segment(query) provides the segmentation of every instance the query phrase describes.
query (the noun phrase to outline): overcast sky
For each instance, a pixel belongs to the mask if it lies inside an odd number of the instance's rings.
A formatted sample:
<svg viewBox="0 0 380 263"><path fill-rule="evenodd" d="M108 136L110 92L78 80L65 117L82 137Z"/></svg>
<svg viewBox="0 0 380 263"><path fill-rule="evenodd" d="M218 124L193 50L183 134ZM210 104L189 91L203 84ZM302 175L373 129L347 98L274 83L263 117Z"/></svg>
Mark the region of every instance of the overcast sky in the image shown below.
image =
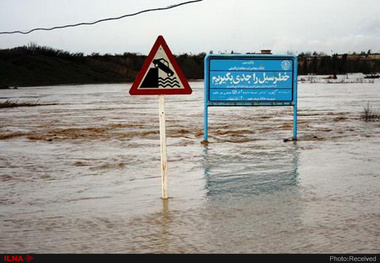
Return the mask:
<svg viewBox="0 0 380 263"><path fill-rule="evenodd" d="M380 0L374 0L215 0L204 0L203 2L182 6L174 9L145 14L116 21L106 22L92 26L87 26L44 32L35 32L28 35L0 35L0 48L10 48L27 44L33 42L39 45L88 54L93 52L110 53L139 52L145 55L149 52L158 35L163 35L174 54L208 52L212 49L215 53L222 52L257 52L261 49L272 49L274 53L322 51L328 54L365 51L380 52ZM187 0L95 0L0 0L0 31L27 30L36 27L49 27L80 22L91 22L102 18L118 16L150 8L161 7L187 1Z"/></svg>

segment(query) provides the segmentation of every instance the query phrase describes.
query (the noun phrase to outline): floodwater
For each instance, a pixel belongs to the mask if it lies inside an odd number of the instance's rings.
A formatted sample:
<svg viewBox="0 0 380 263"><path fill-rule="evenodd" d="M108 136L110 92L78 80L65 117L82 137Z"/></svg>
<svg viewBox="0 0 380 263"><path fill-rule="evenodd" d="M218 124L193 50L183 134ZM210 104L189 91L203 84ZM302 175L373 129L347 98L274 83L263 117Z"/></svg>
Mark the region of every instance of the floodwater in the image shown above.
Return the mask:
<svg viewBox="0 0 380 263"><path fill-rule="evenodd" d="M203 134L203 82L190 82L194 94L187 96L166 96L168 152L169 201L163 202L161 198L158 96L131 97L128 93L131 84L37 87L0 91L0 100L39 101L41 106L0 109L0 253L380 253L380 122L363 122L359 116L369 101L374 109L380 110L380 81L373 83L347 84L299 83L299 141L283 141L292 136L292 107L215 107L209 109L209 133L210 143L207 147L200 144Z"/></svg>

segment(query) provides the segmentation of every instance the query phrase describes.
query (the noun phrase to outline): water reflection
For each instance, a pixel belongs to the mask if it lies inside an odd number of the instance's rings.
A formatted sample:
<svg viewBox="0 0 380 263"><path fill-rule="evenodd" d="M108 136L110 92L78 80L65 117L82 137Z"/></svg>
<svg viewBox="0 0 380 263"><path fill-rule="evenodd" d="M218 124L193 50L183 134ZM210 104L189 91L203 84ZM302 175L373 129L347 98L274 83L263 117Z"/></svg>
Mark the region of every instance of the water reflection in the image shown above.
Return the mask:
<svg viewBox="0 0 380 263"><path fill-rule="evenodd" d="M169 199L162 199L162 207L161 234L162 247L162 251L166 253L169 251L169 237L168 237L170 229L169 228L170 221L169 206Z"/></svg>
<svg viewBox="0 0 380 263"><path fill-rule="evenodd" d="M298 179L298 166L299 154L296 147L296 142L292 145L287 145L283 148L263 147L257 148L241 148L236 152L236 148L232 151L227 150L219 151L218 146L209 145L204 147L203 154L205 185L207 192L207 196L215 196L227 193L241 195L249 194L272 193L278 190L284 190L297 185Z"/></svg>
<svg viewBox="0 0 380 263"><path fill-rule="evenodd" d="M303 234L302 223L302 216L305 210L300 195L298 177L299 153L295 144L256 146L251 144L244 146L232 145L225 147L222 152L219 145L210 145L203 150L205 186L207 190L207 201L205 205L208 215L204 221L207 244L212 244L211 248L214 252L227 253L231 252L244 253L277 253L293 251L302 251L303 247L307 242Z"/></svg>

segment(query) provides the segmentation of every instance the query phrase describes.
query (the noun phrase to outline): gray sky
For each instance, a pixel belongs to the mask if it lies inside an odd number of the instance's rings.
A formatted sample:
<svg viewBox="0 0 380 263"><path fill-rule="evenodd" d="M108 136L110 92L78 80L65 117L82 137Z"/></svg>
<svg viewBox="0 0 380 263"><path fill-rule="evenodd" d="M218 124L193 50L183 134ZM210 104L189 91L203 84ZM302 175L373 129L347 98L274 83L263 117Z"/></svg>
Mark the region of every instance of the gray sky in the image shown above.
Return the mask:
<svg viewBox="0 0 380 263"><path fill-rule="evenodd" d="M380 0L374 0L247 0L205 0L202 2L184 6L169 10L143 14L135 17L88 26L45 32L35 32L28 35L0 35L0 48L9 48L25 45L31 42L73 52L83 52L90 55L92 52L109 53L139 52L145 55L149 52L158 35L163 35L174 54L208 52L212 50L216 52L256 52L262 49L272 49L274 53L317 51L329 54L338 53L367 51L380 52ZM0 31L27 30L36 27L49 27L80 22L91 22L102 18L118 16L149 8L162 7L186 1L186 0L69 0L62 1L52 0L0 0Z"/></svg>

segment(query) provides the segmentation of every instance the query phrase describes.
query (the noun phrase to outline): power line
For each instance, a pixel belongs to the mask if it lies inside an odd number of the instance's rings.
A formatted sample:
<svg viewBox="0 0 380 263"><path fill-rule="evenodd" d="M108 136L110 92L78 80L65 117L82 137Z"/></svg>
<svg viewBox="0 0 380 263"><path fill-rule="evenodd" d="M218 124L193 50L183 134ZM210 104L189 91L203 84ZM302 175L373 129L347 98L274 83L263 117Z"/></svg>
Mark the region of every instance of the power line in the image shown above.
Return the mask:
<svg viewBox="0 0 380 263"><path fill-rule="evenodd" d="M25 34L23 35L29 34L36 31L50 31L60 29L75 27L82 26L88 26L97 24L102 22L118 20L128 17L136 16L141 14L150 12L161 11L175 8L180 6L194 3L204 1L202 0L193 0L191 1L184 2L177 4L172 5L165 7L155 8L139 11L135 13L127 14L117 17L106 18L97 20L98 21L90 22L84 22L73 24L64 25L60 26L56 26L48 28L41 27L39 28L34 28L30 30L26 31L8 31L0 32L0 35L21 34Z"/></svg>

